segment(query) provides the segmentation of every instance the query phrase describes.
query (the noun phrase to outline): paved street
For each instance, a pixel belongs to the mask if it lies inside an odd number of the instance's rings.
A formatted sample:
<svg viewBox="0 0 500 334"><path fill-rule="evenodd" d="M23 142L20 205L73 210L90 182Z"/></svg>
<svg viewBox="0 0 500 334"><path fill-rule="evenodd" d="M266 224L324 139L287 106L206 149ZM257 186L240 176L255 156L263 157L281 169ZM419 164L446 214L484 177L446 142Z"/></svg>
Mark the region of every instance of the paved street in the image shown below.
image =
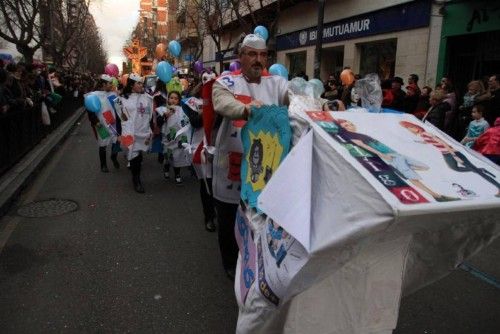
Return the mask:
<svg viewBox="0 0 500 334"><path fill-rule="evenodd" d="M85 115L81 122L53 156L28 189L24 192L19 204L48 199L70 199L78 204L78 210L60 216L41 218L24 218L16 215L17 207L0 221L0 247L4 238L10 236L0 256L0 333L125 333L234 333L237 311L232 284L225 276L220 264L216 234L204 231L197 181L184 169L185 183L182 187L175 186L173 180L164 180L154 154L147 156L144 163L143 178L146 195L137 194L132 190L131 177L122 158L122 168L116 172L109 163L111 172L105 175L99 171L97 149ZM500 333L500 290L462 270L457 270L449 276L403 299L398 326L395 333ZM469 261L473 265L499 279L500 240Z"/></svg>
<svg viewBox="0 0 500 334"><path fill-rule="evenodd" d="M216 233L207 233L204 228L197 180L184 170L185 182L183 187L176 186L173 180L164 180L158 163L152 154L145 159L143 177L146 195L133 192L130 174L123 161L121 170L115 171L109 162L110 174L100 173L96 145L85 115L80 125L52 158L22 199L28 202L54 198L75 200L79 207L77 211L50 218L20 218L14 210L0 221L0 231L14 229L0 257L0 333L86 332L115 333L133 332L138 333L233 333L238 312L231 283L226 277L220 262Z"/></svg>

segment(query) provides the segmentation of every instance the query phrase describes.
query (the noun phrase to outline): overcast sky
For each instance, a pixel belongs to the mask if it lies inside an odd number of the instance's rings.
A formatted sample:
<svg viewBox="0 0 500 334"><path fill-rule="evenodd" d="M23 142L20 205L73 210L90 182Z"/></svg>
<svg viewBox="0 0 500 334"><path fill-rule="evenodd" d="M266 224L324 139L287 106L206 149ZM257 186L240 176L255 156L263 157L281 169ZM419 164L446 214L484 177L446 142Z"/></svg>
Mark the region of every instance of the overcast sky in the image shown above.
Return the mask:
<svg viewBox="0 0 500 334"><path fill-rule="evenodd" d="M91 3L90 10L95 20L97 26L103 39L105 48L108 54L108 62L117 64L120 69L122 61L126 60L122 52L123 45L130 35L139 17L139 0L96 0Z"/></svg>

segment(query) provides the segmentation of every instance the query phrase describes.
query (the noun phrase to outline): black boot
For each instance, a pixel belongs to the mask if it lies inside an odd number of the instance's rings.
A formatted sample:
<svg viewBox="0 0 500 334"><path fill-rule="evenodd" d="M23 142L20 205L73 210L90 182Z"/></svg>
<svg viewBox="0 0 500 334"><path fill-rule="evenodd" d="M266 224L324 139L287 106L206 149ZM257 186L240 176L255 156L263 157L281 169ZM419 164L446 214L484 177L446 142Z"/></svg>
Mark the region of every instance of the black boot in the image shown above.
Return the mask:
<svg viewBox="0 0 500 334"><path fill-rule="evenodd" d="M99 154L101 170L102 172L107 173L109 172L109 170L107 166L106 157L106 147L99 147Z"/></svg>
<svg viewBox="0 0 500 334"><path fill-rule="evenodd" d="M117 153L112 153L111 156L111 160L115 169L119 169L120 167L120 165L117 158Z"/></svg>
<svg viewBox="0 0 500 334"><path fill-rule="evenodd" d="M140 177L139 175L133 175L133 180L134 190L139 193L145 193L145 190L141 182Z"/></svg>
<svg viewBox="0 0 500 334"><path fill-rule="evenodd" d="M141 166L142 160L142 156L138 156L130 161L130 168L132 173L132 177L134 188L135 191L139 193L145 193L145 190L142 184L140 177Z"/></svg>

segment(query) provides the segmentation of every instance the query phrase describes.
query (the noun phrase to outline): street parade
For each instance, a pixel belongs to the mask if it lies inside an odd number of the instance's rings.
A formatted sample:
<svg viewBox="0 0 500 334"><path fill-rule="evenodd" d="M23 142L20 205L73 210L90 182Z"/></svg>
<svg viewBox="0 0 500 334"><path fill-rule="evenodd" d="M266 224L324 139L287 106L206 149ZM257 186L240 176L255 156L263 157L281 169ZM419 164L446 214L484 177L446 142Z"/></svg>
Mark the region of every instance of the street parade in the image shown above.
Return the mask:
<svg viewBox="0 0 500 334"><path fill-rule="evenodd" d="M500 333L500 113L499 8L491 1L394 1L389 4L365 1L238 1L224 2L145 0L36 0L28 3L8 1L0 5L0 18L5 24L0 33L1 214L0 219L0 320L2 333L95 332L180 333Z"/></svg>

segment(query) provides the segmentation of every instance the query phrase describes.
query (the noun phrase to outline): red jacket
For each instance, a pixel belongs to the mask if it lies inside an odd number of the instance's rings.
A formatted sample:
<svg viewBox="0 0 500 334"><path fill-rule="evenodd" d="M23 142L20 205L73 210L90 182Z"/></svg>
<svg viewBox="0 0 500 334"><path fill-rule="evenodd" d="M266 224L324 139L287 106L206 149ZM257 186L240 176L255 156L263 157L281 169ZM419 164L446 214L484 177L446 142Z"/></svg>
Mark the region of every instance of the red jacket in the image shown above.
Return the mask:
<svg viewBox="0 0 500 334"><path fill-rule="evenodd" d="M490 128L479 137L476 140L474 144L473 149L479 152L484 155L500 155L500 116L495 121L494 126Z"/></svg>

